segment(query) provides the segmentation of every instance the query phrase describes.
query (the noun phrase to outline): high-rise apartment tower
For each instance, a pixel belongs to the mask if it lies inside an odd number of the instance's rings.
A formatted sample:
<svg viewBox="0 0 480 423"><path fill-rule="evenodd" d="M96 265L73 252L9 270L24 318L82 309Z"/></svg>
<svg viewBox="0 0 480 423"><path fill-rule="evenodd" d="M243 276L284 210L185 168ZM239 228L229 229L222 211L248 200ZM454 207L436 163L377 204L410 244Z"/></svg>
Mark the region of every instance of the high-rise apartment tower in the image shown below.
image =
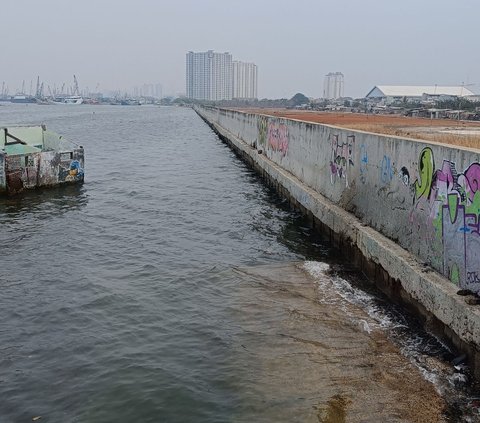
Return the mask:
<svg viewBox="0 0 480 423"><path fill-rule="evenodd" d="M188 52L186 56L186 91L187 97L192 99L216 101L221 100L231 100L233 91L232 86L233 77L232 70L232 57L230 53L216 53L211 50L204 52Z"/></svg>
<svg viewBox="0 0 480 423"><path fill-rule="evenodd" d="M233 61L233 99L257 99L257 81L258 71L257 66L253 63L249 63L238 61Z"/></svg>
<svg viewBox="0 0 480 423"><path fill-rule="evenodd" d="M336 99L340 98L344 96L344 75L340 72L330 73L326 74L324 81L324 87L323 98L328 99Z"/></svg>

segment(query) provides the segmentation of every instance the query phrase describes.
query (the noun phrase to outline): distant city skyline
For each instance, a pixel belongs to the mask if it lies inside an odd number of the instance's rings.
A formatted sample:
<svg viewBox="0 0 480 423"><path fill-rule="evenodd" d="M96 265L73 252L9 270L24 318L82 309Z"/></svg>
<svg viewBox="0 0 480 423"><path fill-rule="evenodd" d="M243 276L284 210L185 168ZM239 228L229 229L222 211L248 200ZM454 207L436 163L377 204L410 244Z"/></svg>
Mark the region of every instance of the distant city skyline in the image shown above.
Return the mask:
<svg viewBox="0 0 480 423"><path fill-rule="evenodd" d="M129 91L146 83L162 83L164 96L185 93L185 52L212 50L222 52L228 51L242 61L255 63L261 71L258 76L258 98L290 98L299 91L309 97L320 98L323 94L322 77L331 71L339 70L347 77L344 96L364 97L374 85L424 85L467 86L476 93L480 92L480 57L477 53L477 31L480 2L473 0L436 0L389 2L378 0L324 2L316 0L299 0L295 4L286 0L245 1L240 5L220 0L158 2L151 0L138 0L134 3L108 0L75 3L58 0L22 0L21 2L7 1L2 4L2 14L7 17L0 27L0 43L6 62L0 74L0 83L5 82L11 93L22 88L23 79L28 91L32 80L35 88L37 75L53 89L53 84L70 83L73 74L77 75L80 86L94 91L98 85L101 91ZM132 31L132 22L139 23ZM337 19L324 19L334 15Z"/></svg>

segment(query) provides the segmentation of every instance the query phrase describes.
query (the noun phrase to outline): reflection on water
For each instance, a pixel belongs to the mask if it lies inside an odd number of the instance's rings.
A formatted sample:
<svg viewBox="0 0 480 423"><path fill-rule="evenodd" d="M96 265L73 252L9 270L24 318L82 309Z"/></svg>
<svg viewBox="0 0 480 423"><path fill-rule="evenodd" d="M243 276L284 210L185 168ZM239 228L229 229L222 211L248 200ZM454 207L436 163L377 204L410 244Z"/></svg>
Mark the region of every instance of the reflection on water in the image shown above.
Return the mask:
<svg viewBox="0 0 480 423"><path fill-rule="evenodd" d="M9 197L0 197L0 213L12 214L33 214L44 211L47 215L54 216L73 209L78 209L86 205L88 201L87 189L85 185L81 184L67 185L36 190L27 190L17 195ZM9 220L13 217L9 215Z"/></svg>

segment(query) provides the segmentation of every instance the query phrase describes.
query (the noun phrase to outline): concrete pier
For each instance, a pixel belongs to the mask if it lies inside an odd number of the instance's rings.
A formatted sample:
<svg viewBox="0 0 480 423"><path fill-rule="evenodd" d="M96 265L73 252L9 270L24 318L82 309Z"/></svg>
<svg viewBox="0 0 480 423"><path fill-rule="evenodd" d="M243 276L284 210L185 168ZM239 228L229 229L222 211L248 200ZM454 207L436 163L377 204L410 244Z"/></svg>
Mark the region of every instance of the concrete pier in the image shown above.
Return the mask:
<svg viewBox="0 0 480 423"><path fill-rule="evenodd" d="M391 298L414 310L427 328L448 341L468 356L468 362L476 377L480 378L480 305L471 305L477 297L457 295L460 289L480 293L480 155L477 150L447 146L442 144L352 130L326 125L210 107L196 107L197 113L212 127L214 131L297 207L310 217L313 223L354 263Z"/></svg>

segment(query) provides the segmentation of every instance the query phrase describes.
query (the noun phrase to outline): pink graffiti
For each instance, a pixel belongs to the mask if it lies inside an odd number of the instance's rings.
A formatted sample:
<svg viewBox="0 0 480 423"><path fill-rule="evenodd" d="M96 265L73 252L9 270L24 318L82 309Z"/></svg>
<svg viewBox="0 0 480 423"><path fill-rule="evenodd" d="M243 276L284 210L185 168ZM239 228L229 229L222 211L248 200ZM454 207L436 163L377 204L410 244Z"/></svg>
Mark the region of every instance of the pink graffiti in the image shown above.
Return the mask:
<svg viewBox="0 0 480 423"><path fill-rule="evenodd" d="M281 152L283 156L287 155L289 142L288 129L287 125L280 123L269 123L268 128L268 133L267 137L268 141L268 145L275 151Z"/></svg>
<svg viewBox="0 0 480 423"><path fill-rule="evenodd" d="M433 187L436 192L436 197L446 198L447 195L454 193L458 195L460 200L473 202L475 193L480 190L480 163L472 163L462 175L462 173L458 174L454 163L444 159L442 169L437 170L435 173L435 182Z"/></svg>
<svg viewBox="0 0 480 423"><path fill-rule="evenodd" d="M472 163L464 173L464 175L468 184L466 187L466 190L469 197L470 201L473 201L475 193L480 189L480 163Z"/></svg>
<svg viewBox="0 0 480 423"><path fill-rule="evenodd" d="M473 163L462 173L457 171L455 163L448 160L444 160L441 168L434 173L432 188L432 195L430 199L431 213L440 223L437 233L441 238L443 246L443 274L458 282L460 286L480 292L480 284L476 279L468 278L469 273L476 272L480 265L478 254L480 247L480 218L475 193L480 190L480 163Z"/></svg>

